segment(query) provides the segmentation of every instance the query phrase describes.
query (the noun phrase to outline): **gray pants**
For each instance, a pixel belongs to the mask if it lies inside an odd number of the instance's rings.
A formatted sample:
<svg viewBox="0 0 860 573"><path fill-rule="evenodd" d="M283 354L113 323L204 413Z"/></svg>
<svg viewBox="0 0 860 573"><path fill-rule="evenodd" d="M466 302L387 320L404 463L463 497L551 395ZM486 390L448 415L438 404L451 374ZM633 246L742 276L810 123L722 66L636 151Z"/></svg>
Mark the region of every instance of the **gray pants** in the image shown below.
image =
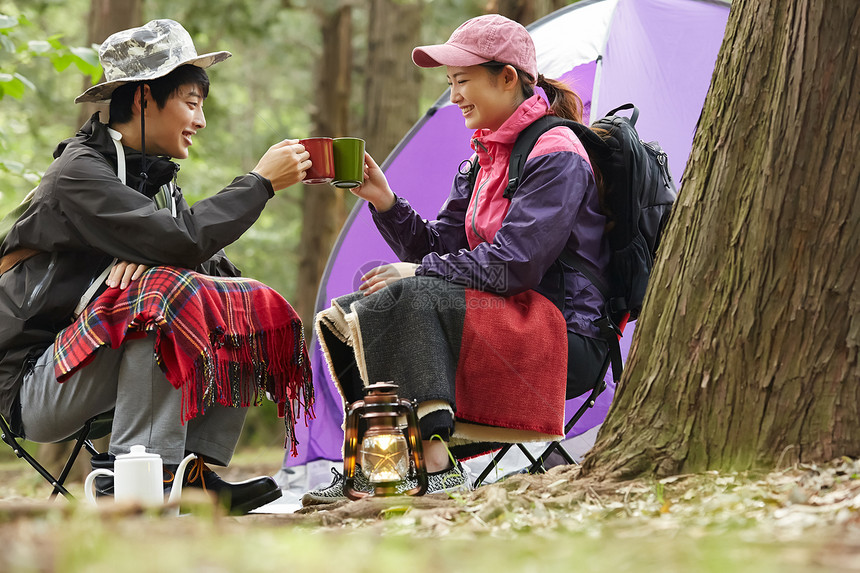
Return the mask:
<svg viewBox="0 0 860 573"><path fill-rule="evenodd" d="M155 361L154 352L154 334L144 338L129 340L117 349L103 347L96 352L93 360L62 383L57 383L53 369L53 344L38 360L33 371L25 377L20 393L21 419L26 439L38 442L53 442L63 440L78 431L89 418L114 409L109 452L116 455L127 453L132 445L144 445L148 451L159 454L165 464L178 464L187 452L193 452L217 464L228 465L243 427L247 408L235 408L218 405L208 407L204 413L183 424L181 420L181 391L171 385Z"/></svg>

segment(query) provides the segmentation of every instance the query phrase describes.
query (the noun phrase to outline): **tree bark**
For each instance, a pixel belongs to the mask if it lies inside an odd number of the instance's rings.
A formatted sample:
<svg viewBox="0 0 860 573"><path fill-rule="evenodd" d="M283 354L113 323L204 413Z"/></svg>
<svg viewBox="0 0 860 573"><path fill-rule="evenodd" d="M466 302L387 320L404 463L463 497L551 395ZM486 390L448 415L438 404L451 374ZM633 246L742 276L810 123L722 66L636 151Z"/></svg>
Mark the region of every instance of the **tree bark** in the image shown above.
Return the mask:
<svg viewBox="0 0 860 573"><path fill-rule="evenodd" d="M352 34L352 2L342 0L329 10L319 6L317 13L320 19L323 42L323 51L316 74L318 103L313 115L313 133L320 136L337 137L350 135L350 96L352 88L352 76L353 58L351 42ZM302 211L303 222L299 248L298 280L294 304L296 310L305 324L305 331L309 334L314 312L316 295L329 253L346 218L345 192L327 184L302 186Z"/></svg>
<svg viewBox="0 0 860 573"><path fill-rule="evenodd" d="M860 13L854 0L786 0L762 3L751 0L735 0L683 183L636 330L625 375L596 444L585 463L585 473L625 479L639 475L661 476L707 470L741 470L860 455L860 317L860 143L860 68L856 40L860 35Z"/></svg>
<svg viewBox="0 0 860 573"><path fill-rule="evenodd" d="M100 45L110 35L121 30L142 25L142 0L91 0L90 10L88 20L88 44ZM104 122L108 121L109 104L84 103L80 105L80 109L76 128L84 124L95 111L101 111L100 119ZM84 78L82 92L89 88L92 84L89 78Z"/></svg>
<svg viewBox="0 0 860 573"><path fill-rule="evenodd" d="M421 76L419 68L412 63L410 53L421 33L422 0L371 0L369 14L367 75L365 89L366 120L365 130L368 151L379 162L383 161L420 116L419 102L421 87Z"/></svg>
<svg viewBox="0 0 860 573"><path fill-rule="evenodd" d="M527 25L547 15L569 3L567 0L488 0L485 11L487 13L497 13L522 24Z"/></svg>

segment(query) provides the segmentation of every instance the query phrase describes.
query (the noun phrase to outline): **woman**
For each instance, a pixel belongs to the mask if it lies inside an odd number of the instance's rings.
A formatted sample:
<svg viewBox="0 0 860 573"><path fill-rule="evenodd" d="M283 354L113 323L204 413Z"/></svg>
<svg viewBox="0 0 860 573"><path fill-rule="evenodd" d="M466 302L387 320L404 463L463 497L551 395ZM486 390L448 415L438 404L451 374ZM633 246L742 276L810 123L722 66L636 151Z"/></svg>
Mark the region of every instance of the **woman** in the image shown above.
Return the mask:
<svg viewBox="0 0 860 573"><path fill-rule="evenodd" d="M584 148L567 127L556 127L540 137L525 165L519 187L511 200L504 197L510 153L518 134L534 120L552 114L581 122L582 101L565 85L538 75L534 45L524 27L497 14L473 18L459 27L445 44L415 48L411 58L420 67L446 66L451 102L461 109L466 127L476 130L471 143L480 169L472 187L467 168L457 175L448 200L434 221L423 220L404 199L395 195L373 157L366 156L365 182L352 192L369 202L375 224L402 262L375 268L363 276L360 292L369 300L389 292L388 306L377 303L365 322L418 289L400 285L424 276L423 291L440 284L501 295L508 304L499 305L496 315L501 325L516 307L529 306L526 316L514 330L533 326L548 346L561 339L562 374L569 397L590 390L607 350L592 321L599 317L603 302L598 290L582 274L556 260L565 248L571 251L599 276L604 274L609 254L602 234L606 221L600 210L595 178ZM444 476L447 484L458 482L459 464L453 464L444 443L454 432L455 411L458 424L464 409L460 399L471 382L463 371L479 376L484 366L470 370L465 363L485 360L486 351L465 354L461 347L454 349L456 405L419 409L425 457L433 491L433 476ZM372 332L364 325L350 341L345 329L331 337L332 323L325 310L319 322L321 337L330 367L348 402L360 398L357 379L385 380L369 374ZM304 504L331 502L343 495L337 476L333 485L306 494ZM399 350L388 345L390 363L420 363L426 351ZM342 365L338 338L354 348L358 373ZM395 380L409 398L417 398L409 387L422 366ZM333 302L346 314L356 314L358 299L344 297ZM423 322L421 327L403 330L393 341L425 337ZM492 426L493 422L479 416L469 419L479 427ZM395 328L402 322L389 316L382 328ZM534 92L535 84L543 89L551 105ZM528 396L517 406L528 412ZM484 395L495 394L493 385L484 387ZM419 394L429 404L434 393ZM523 355L541 351L537 348L518 352ZM435 433L443 440L426 440ZM509 353L501 361L513 360Z"/></svg>

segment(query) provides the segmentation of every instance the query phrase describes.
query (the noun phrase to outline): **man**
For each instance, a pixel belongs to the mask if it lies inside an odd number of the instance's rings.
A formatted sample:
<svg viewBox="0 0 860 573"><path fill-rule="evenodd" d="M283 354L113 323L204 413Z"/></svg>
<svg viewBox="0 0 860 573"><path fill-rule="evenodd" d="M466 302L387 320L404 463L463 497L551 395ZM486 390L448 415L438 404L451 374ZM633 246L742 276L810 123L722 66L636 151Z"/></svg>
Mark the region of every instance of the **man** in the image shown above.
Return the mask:
<svg viewBox="0 0 860 573"><path fill-rule="evenodd" d="M206 126L203 104L210 88L206 68L231 56L227 51L198 55L185 28L172 20L158 20L113 35L104 42L99 53L107 81L89 89L75 101L110 102L110 125L101 124L96 114L75 137L60 143L29 208L12 227L0 251L0 412L28 439L43 442L59 441L74 433L89 417L114 410L109 454L93 462L100 467L111 467L113 458L139 443L164 459L166 489L170 485L175 467L187 452L197 453L201 462L185 475L185 486L201 487L218 496L233 514L242 514L281 496L273 479L263 477L236 484L226 483L201 463L229 464L248 409L214 405L184 423L182 393L170 384L154 358L154 335L125 340L118 348L104 347L60 385L54 373L54 339L87 304L98 286L126 288L150 266L171 265L218 277L232 277L240 274L220 249L236 240L255 221L274 192L302 180L310 166L309 155L296 141L282 141L269 148L252 172L239 177L219 193L188 207L175 183L178 167L167 158L185 159L198 131ZM96 488L104 495L112 493L112 478L100 478Z"/></svg>

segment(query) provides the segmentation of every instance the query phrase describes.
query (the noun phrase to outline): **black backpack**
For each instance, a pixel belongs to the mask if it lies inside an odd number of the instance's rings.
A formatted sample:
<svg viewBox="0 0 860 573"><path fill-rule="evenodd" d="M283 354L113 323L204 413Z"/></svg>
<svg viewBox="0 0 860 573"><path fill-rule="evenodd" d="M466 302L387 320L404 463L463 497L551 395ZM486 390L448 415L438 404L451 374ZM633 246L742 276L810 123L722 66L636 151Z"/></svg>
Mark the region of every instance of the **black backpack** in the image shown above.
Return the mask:
<svg viewBox="0 0 860 573"><path fill-rule="evenodd" d="M602 292L612 318L630 312L630 321L638 317L656 252L677 193L675 185L669 172L666 154L657 142L646 143L640 139L634 127L640 111L629 103L612 110L589 128L583 124L549 115L535 121L520 133L511 152L508 175L509 181L503 195L510 200L518 187L524 164L539 137L548 130L561 125L571 128L584 146L593 165L603 179L604 193L602 208L611 222L606 233L611 251L608 284L596 276L572 253L565 250L558 259L582 273ZM614 114L623 109L633 109L631 118ZM474 162L470 178L473 184L477 177L478 165Z"/></svg>
<svg viewBox="0 0 860 573"><path fill-rule="evenodd" d="M606 233L610 249L610 260L606 282L593 274L575 254L565 249L557 260L579 271L600 290L606 304L604 316L599 325L607 335L612 331L620 335L621 331L617 324L628 312L630 321L636 319L640 313L654 259L677 192L668 168L667 155L657 142L646 143L640 139L634 126L640 111L630 102L613 110L590 127L554 116L546 116L535 121L520 133L511 152L508 176L509 181L503 195L510 200L518 187L524 164L539 137L548 130L561 125L571 128L584 146L592 163L602 178L604 190L602 209L610 221ZM469 178L473 188L479 167L474 160ZM615 113L626 109L633 110L630 119Z"/></svg>

